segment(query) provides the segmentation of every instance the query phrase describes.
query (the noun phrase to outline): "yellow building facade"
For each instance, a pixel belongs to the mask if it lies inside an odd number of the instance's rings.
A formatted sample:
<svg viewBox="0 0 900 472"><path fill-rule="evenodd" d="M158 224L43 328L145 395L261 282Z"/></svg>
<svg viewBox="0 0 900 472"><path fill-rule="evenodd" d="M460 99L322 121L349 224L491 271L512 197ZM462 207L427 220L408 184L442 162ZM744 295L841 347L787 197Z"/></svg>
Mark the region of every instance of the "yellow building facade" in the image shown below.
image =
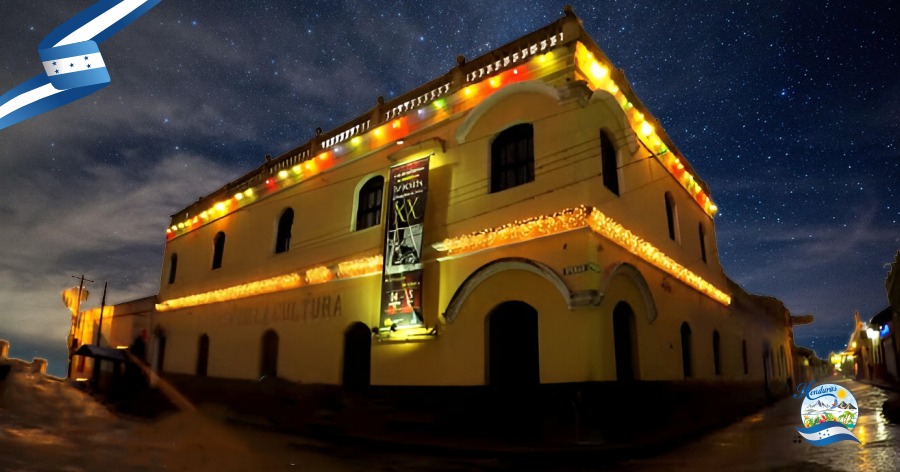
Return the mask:
<svg viewBox="0 0 900 472"><path fill-rule="evenodd" d="M782 304L748 294L726 277L719 263L714 219L715 207L704 184L616 69L583 30L579 19L569 10L561 20L474 60L460 58L452 71L395 99L377 105L355 119L267 162L174 215L167 236L159 293L150 323L148 347L151 364L164 373L252 380L272 376L303 384L410 386L528 385L632 380L721 382L785 390L791 377L790 315ZM389 295L387 267L418 267L415 278L406 277ZM424 165L424 175L391 171L405 165ZM404 189L418 185L417 201ZM411 217L420 224L402 226Z"/></svg>

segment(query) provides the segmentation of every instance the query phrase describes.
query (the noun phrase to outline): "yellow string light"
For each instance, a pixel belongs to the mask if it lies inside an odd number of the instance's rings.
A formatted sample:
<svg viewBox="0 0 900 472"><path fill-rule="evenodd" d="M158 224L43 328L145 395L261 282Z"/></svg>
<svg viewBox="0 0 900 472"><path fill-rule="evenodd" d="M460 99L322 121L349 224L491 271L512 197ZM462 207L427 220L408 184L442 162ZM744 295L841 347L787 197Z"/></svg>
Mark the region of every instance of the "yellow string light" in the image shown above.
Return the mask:
<svg viewBox="0 0 900 472"><path fill-rule="evenodd" d="M596 59L583 43L579 42L576 45L575 59L576 65L587 77L589 86L593 90L605 90L613 96L622 108L635 133L652 151L664 166L689 193L692 197L708 215L714 216L718 209L709 199L705 192L695 181L695 177L684 171L684 166L673 167L672 162L668 157L668 148L662 141L652 124L647 121L647 117L630 102L621 91L609 74L609 68Z"/></svg>
<svg viewBox="0 0 900 472"><path fill-rule="evenodd" d="M317 266L303 272L295 272L206 292L164 301L156 305L157 311L168 311L234 300L271 293L348 278L378 274L382 271L382 256L378 255L359 259L341 262L333 266Z"/></svg>
<svg viewBox="0 0 900 472"><path fill-rule="evenodd" d="M540 216L469 234L447 239L434 246L438 251L446 251L451 256L509 244L587 227L637 256L723 305L730 305L731 297L677 262L597 209L581 206L576 208L567 209L548 216Z"/></svg>

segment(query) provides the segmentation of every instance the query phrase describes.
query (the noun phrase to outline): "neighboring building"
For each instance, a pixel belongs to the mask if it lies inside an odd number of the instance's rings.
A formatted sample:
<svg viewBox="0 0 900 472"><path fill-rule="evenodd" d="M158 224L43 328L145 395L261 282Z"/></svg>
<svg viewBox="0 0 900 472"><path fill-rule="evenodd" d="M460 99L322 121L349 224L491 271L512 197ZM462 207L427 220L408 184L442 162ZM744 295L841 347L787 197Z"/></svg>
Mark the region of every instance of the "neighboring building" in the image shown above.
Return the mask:
<svg viewBox="0 0 900 472"><path fill-rule="evenodd" d="M900 315L900 251L898 251L885 280L885 286L890 306L895 315L896 316Z"/></svg>
<svg viewBox="0 0 900 472"><path fill-rule="evenodd" d="M834 372L834 367L828 360L820 359L812 349L804 347L797 347L795 350L795 365L794 370L797 374L796 383L809 382L831 376Z"/></svg>
<svg viewBox="0 0 900 472"><path fill-rule="evenodd" d="M898 251L885 280L885 285L889 306L873 318L873 322L879 332L883 347L887 372L891 375L894 382L900 383L900 334L897 329L900 325L900 251Z"/></svg>
<svg viewBox="0 0 900 472"><path fill-rule="evenodd" d="M147 357L140 352L145 352L146 334L152 325L152 319L155 312L156 296L152 296L112 306L102 307L102 330L99 329L101 324L101 307L82 311L79 316L73 319L75 347L70 374L70 378L78 380L92 380L98 373L104 378L103 383L107 384L114 375L118 375L117 369L124 369L125 353L116 352L130 349L140 357Z"/></svg>
<svg viewBox="0 0 900 472"><path fill-rule="evenodd" d="M856 328L850 339L847 351L844 355L845 359L852 359L854 365L853 375L859 380L872 383L887 384L896 383L898 379L897 362L895 325L893 321L891 308L887 307L872 317L868 323L861 322L857 316Z"/></svg>
<svg viewBox="0 0 900 472"><path fill-rule="evenodd" d="M146 317L151 365L168 374L252 380L273 376L302 384L405 386L517 386L639 380L726 386L758 396L791 391L793 375L791 316L779 300L748 294L726 276L720 266L709 190L613 65L582 28L570 9L561 20L469 62L460 57L452 71L372 110L272 160L176 213L169 228L155 313ZM117 315L111 345L131 343L135 328L116 329Z"/></svg>
<svg viewBox="0 0 900 472"><path fill-rule="evenodd" d="M860 320L859 313L855 313L855 327L845 353L832 355L832 362L839 370L860 380L879 384L896 385L900 384L900 336L897 332L900 315L898 308L900 304L900 278L897 274L900 266L900 252L899 250L885 280L885 287L889 305L877 313L866 324Z"/></svg>
<svg viewBox="0 0 900 472"><path fill-rule="evenodd" d="M833 374L836 368L832 363L830 359L828 360L819 358L813 350L809 348L796 346L793 341L793 336L791 336L792 356L794 364L792 369L796 376L792 379L797 384L806 382L807 383ZM791 316L791 327L810 324L814 322L814 317L810 314L805 315L797 315Z"/></svg>

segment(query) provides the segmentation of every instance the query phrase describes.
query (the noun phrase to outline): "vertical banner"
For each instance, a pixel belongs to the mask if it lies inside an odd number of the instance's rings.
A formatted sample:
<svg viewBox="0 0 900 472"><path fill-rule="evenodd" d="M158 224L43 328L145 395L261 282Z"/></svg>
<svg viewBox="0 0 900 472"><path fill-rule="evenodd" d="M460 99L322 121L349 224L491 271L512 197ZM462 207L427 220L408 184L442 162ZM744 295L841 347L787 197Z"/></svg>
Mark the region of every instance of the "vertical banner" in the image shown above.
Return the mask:
<svg viewBox="0 0 900 472"><path fill-rule="evenodd" d="M387 221L385 236L380 329L419 327L424 325L422 313L422 247L429 162L429 156L414 161L392 167L390 173Z"/></svg>

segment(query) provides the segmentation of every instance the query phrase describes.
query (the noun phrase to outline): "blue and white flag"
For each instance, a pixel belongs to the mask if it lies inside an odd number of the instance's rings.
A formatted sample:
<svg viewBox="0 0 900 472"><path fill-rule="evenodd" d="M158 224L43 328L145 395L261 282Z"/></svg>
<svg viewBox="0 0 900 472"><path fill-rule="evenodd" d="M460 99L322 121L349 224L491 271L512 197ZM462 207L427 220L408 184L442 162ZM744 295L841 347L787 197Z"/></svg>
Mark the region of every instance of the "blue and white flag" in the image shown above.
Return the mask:
<svg viewBox="0 0 900 472"><path fill-rule="evenodd" d="M40 44L38 48L45 72L31 79L0 96L0 130L17 123L85 97L109 84L110 80L105 61L100 53L98 45L129 24L162 0L101 0L51 32Z"/></svg>
<svg viewBox="0 0 900 472"><path fill-rule="evenodd" d="M839 422L833 421L818 424L808 428L797 428L797 431L807 440L815 446L825 446L839 441L848 440L860 442L846 426Z"/></svg>

